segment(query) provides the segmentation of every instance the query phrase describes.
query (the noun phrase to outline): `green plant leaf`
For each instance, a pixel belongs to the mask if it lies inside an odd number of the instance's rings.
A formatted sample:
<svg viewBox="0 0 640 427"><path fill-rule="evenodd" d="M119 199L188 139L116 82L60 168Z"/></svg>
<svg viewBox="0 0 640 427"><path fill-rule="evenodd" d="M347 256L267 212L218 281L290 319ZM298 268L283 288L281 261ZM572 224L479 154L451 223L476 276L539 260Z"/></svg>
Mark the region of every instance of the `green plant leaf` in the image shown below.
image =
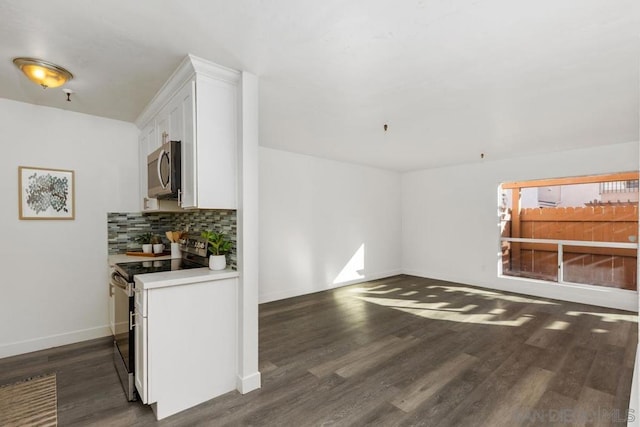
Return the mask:
<svg viewBox="0 0 640 427"><path fill-rule="evenodd" d="M201 236L207 239L209 244L208 247L209 252L213 255L223 255L227 253L231 250L232 246L232 242L226 239L224 234L209 230L201 232Z"/></svg>

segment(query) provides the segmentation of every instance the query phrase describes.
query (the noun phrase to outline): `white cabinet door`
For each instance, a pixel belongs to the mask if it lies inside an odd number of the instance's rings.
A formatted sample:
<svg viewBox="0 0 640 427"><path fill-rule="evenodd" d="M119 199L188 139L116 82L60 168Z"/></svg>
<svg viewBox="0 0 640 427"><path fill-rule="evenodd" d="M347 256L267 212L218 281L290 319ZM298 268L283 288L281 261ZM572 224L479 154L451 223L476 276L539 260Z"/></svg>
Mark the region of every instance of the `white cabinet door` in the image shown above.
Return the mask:
<svg viewBox="0 0 640 427"><path fill-rule="evenodd" d="M154 150L152 148L156 143L156 130L155 121L153 121L143 128L139 137L139 168L140 190L140 199L142 202L142 211L158 210L158 199L148 197L147 164L147 157L150 152Z"/></svg>
<svg viewBox="0 0 640 427"><path fill-rule="evenodd" d="M152 152L159 148L164 143L170 141L181 141L182 139L183 120L182 109L182 104L180 103L178 94L173 97L158 114L156 121L156 128L157 136L154 143L150 148L150 152Z"/></svg>
<svg viewBox="0 0 640 427"><path fill-rule="evenodd" d="M145 371L148 403L155 403L156 417L160 419L213 398L236 388L237 371L237 278L230 278L214 281L156 288L147 291L147 313L148 326L146 338L148 344L147 363Z"/></svg>
<svg viewBox="0 0 640 427"><path fill-rule="evenodd" d="M197 172L197 204L200 209L236 209L237 205L236 185L237 165L238 105L238 85L231 82L198 76L197 85L197 104L196 115L197 131L196 135L197 161L195 168Z"/></svg>
<svg viewBox="0 0 640 427"><path fill-rule="evenodd" d="M183 119L182 104L180 101L179 93L171 100L168 106L169 134L168 132L167 141L182 141L183 137Z"/></svg>
<svg viewBox="0 0 640 427"><path fill-rule="evenodd" d="M176 96L176 100L181 106L180 110L182 115L181 164L181 208L192 208L197 207L197 180L196 159L195 106L195 92L196 90L195 81L189 81Z"/></svg>
<svg viewBox="0 0 640 427"><path fill-rule="evenodd" d="M143 403L149 403L148 389L148 346L147 348L148 327L147 318L143 317L141 312L136 307L135 316L134 342L135 360L135 371L134 376L136 389Z"/></svg>
<svg viewBox="0 0 640 427"><path fill-rule="evenodd" d="M167 104L158 114L155 121L156 125L156 137L152 143L149 147L150 151L149 150L149 154L159 148L166 141L170 141L171 128L171 124L169 110L169 104Z"/></svg>

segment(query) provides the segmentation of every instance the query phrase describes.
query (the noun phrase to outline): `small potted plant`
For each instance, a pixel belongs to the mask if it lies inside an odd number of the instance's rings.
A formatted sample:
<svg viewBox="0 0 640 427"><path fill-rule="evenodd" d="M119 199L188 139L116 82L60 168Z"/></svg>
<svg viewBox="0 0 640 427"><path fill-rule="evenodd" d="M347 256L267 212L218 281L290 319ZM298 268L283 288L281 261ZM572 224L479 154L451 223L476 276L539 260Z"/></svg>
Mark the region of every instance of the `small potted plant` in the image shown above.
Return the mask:
<svg viewBox="0 0 640 427"><path fill-rule="evenodd" d="M158 254L158 253L162 253L164 250L164 245L160 236L156 235L152 235L150 242L152 245L153 249L153 253Z"/></svg>
<svg viewBox="0 0 640 427"><path fill-rule="evenodd" d="M144 233L137 236L133 238L133 241L141 245L142 245L142 249L143 253L152 253L153 246L152 242L152 238L154 237L153 233L149 232L148 233Z"/></svg>
<svg viewBox="0 0 640 427"><path fill-rule="evenodd" d="M209 258L209 268L212 270L224 270L226 267L226 254L229 253L232 247L232 242L226 239L222 233L218 233L208 230L210 231L203 231L201 234L202 237L206 238L209 244L208 249L211 254Z"/></svg>

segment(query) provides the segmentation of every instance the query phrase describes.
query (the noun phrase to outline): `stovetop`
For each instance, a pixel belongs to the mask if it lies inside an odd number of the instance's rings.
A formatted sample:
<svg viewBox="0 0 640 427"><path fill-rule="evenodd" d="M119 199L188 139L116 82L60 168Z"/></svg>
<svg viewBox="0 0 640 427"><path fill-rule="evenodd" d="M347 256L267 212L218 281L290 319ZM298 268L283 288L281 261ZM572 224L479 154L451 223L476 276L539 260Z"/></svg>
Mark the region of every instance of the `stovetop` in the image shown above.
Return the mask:
<svg viewBox="0 0 640 427"><path fill-rule="evenodd" d="M135 275L189 269L207 267L207 250L208 244L207 240L197 235L189 235L180 240L180 246L182 253L182 258L177 258L158 260L153 259L142 261L136 261L120 263L115 264L115 270L131 284Z"/></svg>
<svg viewBox="0 0 640 427"><path fill-rule="evenodd" d="M208 266L181 258L175 258L173 259L155 260L118 263L115 265L115 269L129 282L133 282L133 276L143 274L180 270L206 267Z"/></svg>

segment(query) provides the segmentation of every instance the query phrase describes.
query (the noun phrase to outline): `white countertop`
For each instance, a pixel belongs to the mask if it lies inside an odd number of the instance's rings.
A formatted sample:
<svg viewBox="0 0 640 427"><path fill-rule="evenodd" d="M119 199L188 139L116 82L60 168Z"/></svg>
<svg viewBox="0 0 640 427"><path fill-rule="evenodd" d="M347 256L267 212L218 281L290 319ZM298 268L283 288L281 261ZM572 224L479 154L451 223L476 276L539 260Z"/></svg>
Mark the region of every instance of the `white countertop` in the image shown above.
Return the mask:
<svg viewBox="0 0 640 427"><path fill-rule="evenodd" d="M133 262L140 261L149 261L158 260L171 259L171 255L165 255L156 257L140 256L132 256L124 254L117 254L113 255L108 255L108 263L110 267L111 267L117 263Z"/></svg>
<svg viewBox="0 0 640 427"><path fill-rule="evenodd" d="M198 268L154 273L135 275L136 288L140 284L144 290L165 287L191 284L211 281L239 277L238 271L228 268L224 270L213 271L206 267Z"/></svg>

